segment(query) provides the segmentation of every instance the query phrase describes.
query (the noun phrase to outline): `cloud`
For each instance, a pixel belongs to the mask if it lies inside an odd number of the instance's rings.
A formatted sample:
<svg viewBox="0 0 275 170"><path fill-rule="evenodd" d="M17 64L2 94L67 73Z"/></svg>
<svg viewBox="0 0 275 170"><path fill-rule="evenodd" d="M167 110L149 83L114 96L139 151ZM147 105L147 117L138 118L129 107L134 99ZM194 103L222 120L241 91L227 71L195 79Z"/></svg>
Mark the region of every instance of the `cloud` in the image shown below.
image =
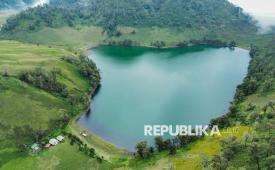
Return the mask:
<svg viewBox="0 0 275 170"><path fill-rule="evenodd" d="M275 8L274 10L275 5L275 1L273 0L228 0L231 2L241 7L246 11L253 14L253 15L262 16L271 16L275 17Z"/></svg>
<svg viewBox="0 0 275 170"><path fill-rule="evenodd" d="M275 8L274 10L275 4L275 0L228 0L232 3L243 8L245 12L249 13L251 15L257 20L259 21L259 25L261 28L259 31L263 33L270 31L271 27L275 25Z"/></svg>
<svg viewBox="0 0 275 170"><path fill-rule="evenodd" d="M38 5L43 5L49 3L49 0L38 0L34 2L32 6L33 7L40 6Z"/></svg>

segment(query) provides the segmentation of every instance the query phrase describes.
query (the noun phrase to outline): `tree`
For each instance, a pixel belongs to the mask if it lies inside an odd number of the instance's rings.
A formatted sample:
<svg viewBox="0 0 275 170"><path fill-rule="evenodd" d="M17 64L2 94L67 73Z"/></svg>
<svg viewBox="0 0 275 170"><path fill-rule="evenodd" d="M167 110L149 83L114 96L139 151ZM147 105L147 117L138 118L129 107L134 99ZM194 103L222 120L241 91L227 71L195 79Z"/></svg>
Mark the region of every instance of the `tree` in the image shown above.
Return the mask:
<svg viewBox="0 0 275 170"><path fill-rule="evenodd" d="M256 105L254 105L251 103L249 103L248 105L248 109L247 107L246 111L252 111L256 109Z"/></svg>
<svg viewBox="0 0 275 170"><path fill-rule="evenodd" d="M154 152L154 147L151 146L150 148L149 146L149 150L150 154L153 154Z"/></svg>
<svg viewBox="0 0 275 170"><path fill-rule="evenodd" d="M228 48L232 48L236 47L236 42L235 41L231 41L228 46L230 47Z"/></svg>
<svg viewBox="0 0 275 170"><path fill-rule="evenodd" d="M144 159L149 157L151 155L148 147L147 146L147 142L145 141L141 141L143 142L139 142L136 146L137 147L135 147L139 156Z"/></svg>
<svg viewBox="0 0 275 170"><path fill-rule="evenodd" d="M251 44L250 48L250 52L249 53L252 59L253 57L254 59L254 57L259 55L259 48L256 46L252 44Z"/></svg>
<svg viewBox="0 0 275 170"><path fill-rule="evenodd" d="M89 154L87 154L91 157L94 157L95 155L95 149L94 148L90 148L89 150Z"/></svg>
<svg viewBox="0 0 275 170"><path fill-rule="evenodd" d="M211 162L212 161L208 159L210 158L206 155L202 155L202 160L201 158L202 162L201 160L202 167L206 170L206 169L210 169Z"/></svg>
<svg viewBox="0 0 275 170"><path fill-rule="evenodd" d="M246 147L248 142L251 138L251 135L247 134L245 134L242 139L244 144L244 147Z"/></svg>
<svg viewBox="0 0 275 170"><path fill-rule="evenodd" d="M261 92L261 95L263 95L268 92L271 91L273 86L272 87L273 84L271 79L269 79L265 81L264 82L262 86L260 94Z"/></svg>
<svg viewBox="0 0 275 170"><path fill-rule="evenodd" d="M268 157L265 164L268 170L274 170L275 168L275 155L271 155L273 156Z"/></svg>
<svg viewBox="0 0 275 170"><path fill-rule="evenodd" d="M272 109L272 111L275 111L275 102L269 101L267 105L268 107Z"/></svg>
<svg viewBox="0 0 275 170"><path fill-rule="evenodd" d="M156 137L155 138L155 145L157 149L159 152L165 149L163 138L160 136Z"/></svg>
<svg viewBox="0 0 275 170"><path fill-rule="evenodd" d="M45 131L44 131L40 129L35 131L34 132L34 137L36 141L36 142L40 142L46 135Z"/></svg>
<svg viewBox="0 0 275 170"><path fill-rule="evenodd" d="M214 126L215 125L216 125L220 128L228 127L230 124L230 120L228 115L226 114L224 115L214 119L211 119L210 123L210 127Z"/></svg>
<svg viewBox="0 0 275 170"><path fill-rule="evenodd" d="M222 170L226 169L228 165L228 161L223 157L220 155L215 155L212 159L212 167L217 169L218 170Z"/></svg>
<svg viewBox="0 0 275 170"><path fill-rule="evenodd" d="M235 136L233 137L227 138L221 141L222 151L222 155L225 159L229 160L233 158L236 153L239 149L240 145L239 142L238 142L236 137Z"/></svg>
<svg viewBox="0 0 275 170"><path fill-rule="evenodd" d="M31 71L25 71L21 73L20 72L19 78L20 80L30 84L34 86L45 90L52 93L61 95L62 94L67 95L63 92L66 90L66 86L63 84L57 81L57 74L59 74L60 73L55 71L57 70L55 69L51 71L50 72L45 70L40 67L38 67ZM63 96L61 97L65 97L67 96Z"/></svg>
<svg viewBox="0 0 275 170"><path fill-rule="evenodd" d="M258 170L261 170L261 162L265 156L267 156L268 147L267 146L265 143L262 143L254 141L254 142L251 143L249 147L250 151L249 153L250 159L252 164L256 164Z"/></svg>
<svg viewBox="0 0 275 170"><path fill-rule="evenodd" d="M177 149L176 145L172 142L170 142L170 144L168 146L169 154L171 155L175 155L177 150Z"/></svg>
<svg viewBox="0 0 275 170"><path fill-rule="evenodd" d="M168 139L164 141L164 149L169 149L170 144L171 146L172 141L169 139Z"/></svg>

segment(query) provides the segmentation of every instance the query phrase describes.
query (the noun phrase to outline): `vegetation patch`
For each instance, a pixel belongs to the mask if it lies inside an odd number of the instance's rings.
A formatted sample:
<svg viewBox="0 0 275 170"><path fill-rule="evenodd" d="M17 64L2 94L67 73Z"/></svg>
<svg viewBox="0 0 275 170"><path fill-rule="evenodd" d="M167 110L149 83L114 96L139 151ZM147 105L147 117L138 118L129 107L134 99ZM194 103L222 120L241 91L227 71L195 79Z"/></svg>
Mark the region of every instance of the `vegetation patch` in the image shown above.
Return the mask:
<svg viewBox="0 0 275 170"><path fill-rule="evenodd" d="M44 46L25 44L12 41L1 41L0 52L0 66L1 70L0 83L0 99L1 97L0 108L1 112L0 117L0 145L1 143L0 151L1 155L10 155L4 159L0 158L0 167L4 169L18 169L17 166L24 169L39 169L37 161L41 156L34 155L30 156L30 149L36 142L39 146L43 146L49 142L50 137L54 137L62 132L72 117L86 108L86 104L89 99L89 94L98 83L99 79L96 66L89 60L77 57L73 54L67 51ZM71 56L79 64L65 62L61 59L65 56ZM61 160L55 155L51 160L56 160L51 166L58 166ZM100 156L100 162L92 163L97 166L105 164Z"/></svg>

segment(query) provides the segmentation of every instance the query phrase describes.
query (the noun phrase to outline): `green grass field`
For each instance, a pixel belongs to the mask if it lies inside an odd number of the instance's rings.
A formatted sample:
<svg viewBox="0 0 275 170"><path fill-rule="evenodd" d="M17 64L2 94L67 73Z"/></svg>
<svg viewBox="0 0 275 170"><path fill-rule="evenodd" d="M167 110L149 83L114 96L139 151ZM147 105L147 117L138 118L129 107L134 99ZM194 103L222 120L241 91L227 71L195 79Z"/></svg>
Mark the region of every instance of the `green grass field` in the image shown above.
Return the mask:
<svg viewBox="0 0 275 170"><path fill-rule="evenodd" d="M118 37L109 37L105 34L102 34L102 28L94 26L77 26L74 28L70 27L54 28L44 28L36 32L24 32L24 34L20 33L13 35L16 39L34 43L50 44L54 46L58 46L65 47L69 50L84 50L88 48L95 47L101 44L105 44L113 40L117 41L121 41L126 39L130 39L136 42L141 46L151 46L151 42L160 41L165 41L168 48L169 47L175 46L178 42L186 40L195 39L201 39L207 32L203 30L183 30L173 29L154 27L153 28L149 27L134 28L130 27L119 27L118 30L123 34ZM133 35L133 31L135 32Z"/></svg>
<svg viewBox="0 0 275 170"><path fill-rule="evenodd" d="M5 72L12 76L16 76L21 72L25 70L32 70L37 67L41 67L44 69L49 71L55 68L61 69L62 76L58 77L60 82L64 83L70 90L75 90L87 92L88 88L88 81L82 78L76 68L70 64L69 64L60 60L62 56L74 56L74 54L65 50L61 49L53 48L48 46L27 44L20 43L13 41L0 41L0 70L2 75Z"/></svg>
<svg viewBox="0 0 275 170"><path fill-rule="evenodd" d="M52 170L56 169L61 170L70 170L68 169L75 170L77 169L82 170L86 169L101 170L107 170L112 169L112 165L105 161L100 164L93 158L88 157L78 150L78 148L76 145L72 146L67 142L66 142L54 147L49 149L39 154L27 155L23 154L10 150L6 150L0 151L0 156L4 156L4 159L7 159L7 162L2 166L0 166L0 170ZM2 162L6 162L3 159Z"/></svg>
<svg viewBox="0 0 275 170"><path fill-rule="evenodd" d="M77 28L65 27L54 29L56 28L44 28L40 30L37 32L20 34L16 34L15 37L19 40L21 40L33 43L38 43L50 45L65 48L70 51L79 50L83 51L87 49L88 48L98 46L96 45L101 44L106 37L105 36L101 34L102 30L102 28L91 26L89 27L83 27Z"/></svg>
<svg viewBox="0 0 275 170"><path fill-rule="evenodd" d="M44 91L32 87L25 83L13 78L6 78L0 77L0 88L1 86L0 95L0 111L1 109L0 120L1 124L5 126L9 126L11 128L15 126L20 126L29 125L36 129L42 129L44 130L48 128L48 124L49 120L53 119L57 119L61 117L65 111L70 109L69 105L60 99ZM3 142L7 145L9 144L7 140L4 140L9 133L8 129L0 129L0 136ZM1 144L0 148L4 147Z"/></svg>
<svg viewBox="0 0 275 170"><path fill-rule="evenodd" d="M164 41L166 46L164 47L175 47L177 43L184 41L197 40L205 38L214 39L219 39L228 42L234 40L237 42L238 46L243 48L248 49L251 42L257 42L262 45L266 44L267 40L271 37L260 35L255 35L252 30L247 30L247 32L243 34L237 33L233 31L221 32L217 33L208 31L202 28L198 29L193 28L191 29L164 28L156 27L132 27L120 26L116 29L122 34L119 36L114 36L110 37L106 35L101 27L95 26L82 26L78 26L72 27L65 26L60 28L52 28L46 27L40 30L33 32L17 32L10 36L17 40L37 44L35 43L39 43L59 47L65 48L70 51L82 51L88 48L95 47L99 45L106 44L110 41L116 41L131 40L137 43L138 46L145 46L150 47L152 42L160 41Z"/></svg>
<svg viewBox="0 0 275 170"><path fill-rule="evenodd" d="M87 85L85 80L76 75L76 69L74 68L65 69L66 65L60 62L59 57L71 54L65 51L46 47L39 47L34 45L24 44L12 41L0 41L0 65L1 75L7 72L11 76L7 78L1 76L0 80L1 93L0 98L1 98L0 109L1 110L0 119L2 124L12 127L16 126L30 125L37 129L47 129L49 119L56 119L62 116L63 112L68 112L71 108L68 103L57 97L42 90L40 90L16 79L16 77L21 71L34 69L34 68L39 66L45 69L50 69L54 67L61 67L64 72L64 77L73 78L78 81L72 82L68 81L67 86L73 88L77 85L79 89L85 89ZM9 132L6 130L1 130L1 136Z"/></svg>
<svg viewBox="0 0 275 170"><path fill-rule="evenodd" d="M34 87L16 78L22 71L35 69L37 67L41 67L46 70L57 68L61 70L61 75L56 79L61 82L71 91L77 91L80 93L88 93L89 84L87 80L81 76L76 67L59 59L63 56L75 56L72 53L61 49L51 48L47 46L40 46L21 43L13 41L0 41L0 68L1 72L0 77L0 138L0 169L27 169L77 169L80 167L84 169L110 169L109 163L105 162L100 164L94 159L92 159L80 152L76 146L72 147L67 143L63 144L44 152L34 155L27 153L16 152L14 138L10 138L11 131L15 126L22 127L26 125L30 126L35 130L46 130L50 128L49 125L50 120L55 120L60 118L65 114L75 112L79 114L86 106L83 104L79 106L71 105L65 99ZM8 77L2 75L8 72Z"/></svg>

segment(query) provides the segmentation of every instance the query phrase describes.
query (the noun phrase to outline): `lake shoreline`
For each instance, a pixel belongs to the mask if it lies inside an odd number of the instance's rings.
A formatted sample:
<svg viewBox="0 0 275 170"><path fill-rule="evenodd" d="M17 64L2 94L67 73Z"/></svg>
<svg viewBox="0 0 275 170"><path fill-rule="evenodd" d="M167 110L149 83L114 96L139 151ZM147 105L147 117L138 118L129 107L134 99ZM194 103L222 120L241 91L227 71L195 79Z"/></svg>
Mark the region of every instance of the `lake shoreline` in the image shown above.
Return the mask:
<svg viewBox="0 0 275 170"><path fill-rule="evenodd" d="M113 144L112 142L105 140L91 132L92 131L88 130L81 125L80 125L78 121L80 117L88 113L91 109L93 101L93 97L96 90L94 90L90 95L91 97L88 104L87 109L78 115L74 120L78 126L82 127L82 128L86 129L86 131L93 136L98 138L100 141L100 142L113 145L115 147L118 149L124 150L126 150ZM126 48L142 48L155 49L159 50L164 49L176 49L180 48L185 49L194 48L200 45L193 45L195 46L185 47L174 47L160 48L156 48L149 46L137 46L125 47ZM85 54L88 57L92 55L92 50L97 48L101 46L119 47L123 47L125 46L117 46L103 45L99 45L99 46L86 49ZM239 47L234 47L240 49L247 51L246 49ZM222 48L230 48L228 47L216 47L217 49ZM208 46L202 46L205 48L210 47ZM234 95L236 92L236 87L235 90ZM127 150L127 152L128 152L130 153L131 152ZM96 86L99 86L100 82L99 84ZM222 113L221 117L223 115Z"/></svg>
<svg viewBox="0 0 275 170"><path fill-rule="evenodd" d="M102 143L99 145L105 145L109 147L108 149L113 150L114 150L115 153L114 156L120 155L121 156L130 155L131 152L120 147L116 146L110 142L104 140L98 136L94 134L85 128L81 126L78 122L79 118L84 115L89 113L92 107L93 99L93 98L97 93L101 85L101 82L99 81L92 87L92 91L89 92L88 96L90 96L89 99L86 104L85 103L86 108L85 110L81 112L71 120L68 126L72 129L76 131L76 135L80 137L79 132L80 132L79 129L83 130L84 132L88 134L88 136L94 139L94 142L98 143L98 142ZM85 56L88 57L89 57L90 53L86 53L85 51ZM109 156L112 154L108 155L104 154L105 158L111 157ZM95 147L96 152L97 152L99 148L97 147Z"/></svg>
<svg viewBox="0 0 275 170"><path fill-rule="evenodd" d="M247 50L249 50L249 47L243 47L239 46L231 47L229 45L223 46L217 46L209 44L193 44L186 46L179 46L175 45L169 46L159 47L148 45L134 45L128 46L118 45L100 44L97 45L93 47L88 48L87 47L85 51L84 49L84 54L87 56L91 55L91 50L104 46L102 47L115 47L132 48L144 48L158 50L176 49L190 49L199 47L208 48L239 48Z"/></svg>

